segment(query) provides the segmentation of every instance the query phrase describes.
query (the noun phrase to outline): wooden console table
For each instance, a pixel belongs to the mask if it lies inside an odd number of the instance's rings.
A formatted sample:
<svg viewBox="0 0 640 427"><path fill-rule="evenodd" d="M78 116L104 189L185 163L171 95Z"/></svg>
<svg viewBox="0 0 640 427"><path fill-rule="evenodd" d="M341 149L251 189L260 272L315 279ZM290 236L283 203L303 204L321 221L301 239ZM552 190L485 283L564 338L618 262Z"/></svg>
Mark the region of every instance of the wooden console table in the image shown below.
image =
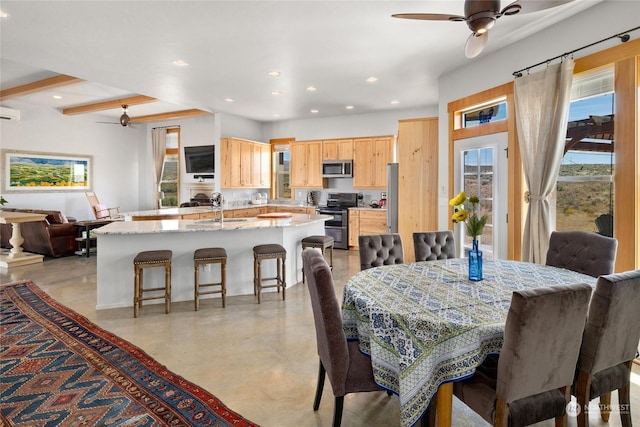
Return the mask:
<svg viewBox="0 0 640 427"><path fill-rule="evenodd" d="M42 263L44 256L39 254L35 254L23 251L22 244L24 240L22 236L20 227L21 223L41 221L46 218L46 214L41 214L14 212L4 212L0 211L0 223L8 224L12 224L12 235L9 242L13 247L9 250L3 250L0 256L0 267L6 268L37 263Z"/></svg>

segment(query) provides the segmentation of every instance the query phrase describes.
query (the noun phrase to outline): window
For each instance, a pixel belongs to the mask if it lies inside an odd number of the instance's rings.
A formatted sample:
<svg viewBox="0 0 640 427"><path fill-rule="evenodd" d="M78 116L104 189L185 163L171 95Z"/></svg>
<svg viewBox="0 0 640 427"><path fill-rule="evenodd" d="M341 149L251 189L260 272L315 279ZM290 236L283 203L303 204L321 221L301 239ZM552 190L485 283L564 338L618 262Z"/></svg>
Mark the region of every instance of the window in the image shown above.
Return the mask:
<svg viewBox="0 0 640 427"><path fill-rule="evenodd" d="M486 254L487 258L493 258L494 246L494 214L494 208L493 204L495 187L494 184L494 166L495 160L494 147L482 147L484 148L471 149L463 151L463 185L462 190L466 193L468 197L477 195L480 200L478 216L489 214L489 217L482 233L479 237L481 248ZM462 234L465 248L471 246L471 238L463 232Z"/></svg>
<svg viewBox="0 0 640 427"><path fill-rule="evenodd" d="M463 128L467 128L501 120L505 120L507 117L507 106L506 102L494 102L478 108L474 108L462 114L463 122Z"/></svg>
<svg viewBox="0 0 640 427"><path fill-rule="evenodd" d="M572 87L572 101L570 107L565 151L557 183L556 230L573 230L596 231L604 235L613 236L613 213L614 193L613 189L614 145L613 135L614 121L613 69L609 68L575 78Z"/></svg>
<svg viewBox="0 0 640 427"><path fill-rule="evenodd" d="M160 188L163 194L161 202L161 207L177 207L179 199L179 158L180 136L180 128L172 128L167 130L166 141L166 151L161 179Z"/></svg>

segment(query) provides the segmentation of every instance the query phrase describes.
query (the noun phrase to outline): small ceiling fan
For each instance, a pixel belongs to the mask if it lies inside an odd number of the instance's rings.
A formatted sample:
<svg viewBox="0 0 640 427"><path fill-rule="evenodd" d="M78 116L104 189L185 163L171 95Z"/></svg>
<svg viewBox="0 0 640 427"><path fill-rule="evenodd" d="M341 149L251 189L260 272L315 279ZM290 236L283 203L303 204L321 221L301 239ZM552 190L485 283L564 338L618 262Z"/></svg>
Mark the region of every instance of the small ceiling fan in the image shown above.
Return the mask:
<svg viewBox="0 0 640 427"><path fill-rule="evenodd" d="M119 119L119 122L98 122L96 123L115 124L119 124L124 127L131 127L131 119L129 115L127 113L128 105L122 105L123 112Z"/></svg>
<svg viewBox="0 0 640 427"><path fill-rule="evenodd" d="M464 15L454 15L434 13L405 13L391 15L395 18L442 21L466 22L472 33L467 40L465 47L465 54L467 58L472 58L478 55L484 48L488 40L488 30L493 27L497 19L503 16L533 12L555 7L574 1L572 0L517 0L509 4L505 8L500 8L500 0L465 0L464 9Z"/></svg>

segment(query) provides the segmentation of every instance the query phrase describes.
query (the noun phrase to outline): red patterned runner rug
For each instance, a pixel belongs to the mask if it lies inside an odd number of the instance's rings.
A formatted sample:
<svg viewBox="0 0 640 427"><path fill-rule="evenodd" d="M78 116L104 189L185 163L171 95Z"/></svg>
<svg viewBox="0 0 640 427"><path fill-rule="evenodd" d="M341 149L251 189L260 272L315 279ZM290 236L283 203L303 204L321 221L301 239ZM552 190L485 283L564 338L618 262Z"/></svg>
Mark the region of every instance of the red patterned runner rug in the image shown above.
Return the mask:
<svg viewBox="0 0 640 427"><path fill-rule="evenodd" d="M84 317L57 302L30 281L0 284L0 426L242 426L256 426L228 408L216 397L183 378L171 372L136 346L102 329Z"/></svg>

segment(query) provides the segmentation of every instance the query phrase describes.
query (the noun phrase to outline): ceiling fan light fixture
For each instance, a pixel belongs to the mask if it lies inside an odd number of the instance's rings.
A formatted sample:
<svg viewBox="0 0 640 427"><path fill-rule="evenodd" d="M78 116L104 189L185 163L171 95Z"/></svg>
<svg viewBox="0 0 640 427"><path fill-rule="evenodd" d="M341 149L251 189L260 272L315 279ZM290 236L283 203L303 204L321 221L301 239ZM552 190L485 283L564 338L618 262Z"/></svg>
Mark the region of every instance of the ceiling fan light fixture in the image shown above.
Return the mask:
<svg viewBox="0 0 640 427"><path fill-rule="evenodd" d="M469 36L465 45L465 56L468 58L473 58L479 55L483 50L487 43L488 39L488 32L481 33L483 34L474 33Z"/></svg>
<svg viewBox="0 0 640 427"><path fill-rule="evenodd" d="M124 127L128 126L130 123L130 118L127 114L127 110L128 106L126 105L122 105L123 111L123 113L120 117L120 124Z"/></svg>

